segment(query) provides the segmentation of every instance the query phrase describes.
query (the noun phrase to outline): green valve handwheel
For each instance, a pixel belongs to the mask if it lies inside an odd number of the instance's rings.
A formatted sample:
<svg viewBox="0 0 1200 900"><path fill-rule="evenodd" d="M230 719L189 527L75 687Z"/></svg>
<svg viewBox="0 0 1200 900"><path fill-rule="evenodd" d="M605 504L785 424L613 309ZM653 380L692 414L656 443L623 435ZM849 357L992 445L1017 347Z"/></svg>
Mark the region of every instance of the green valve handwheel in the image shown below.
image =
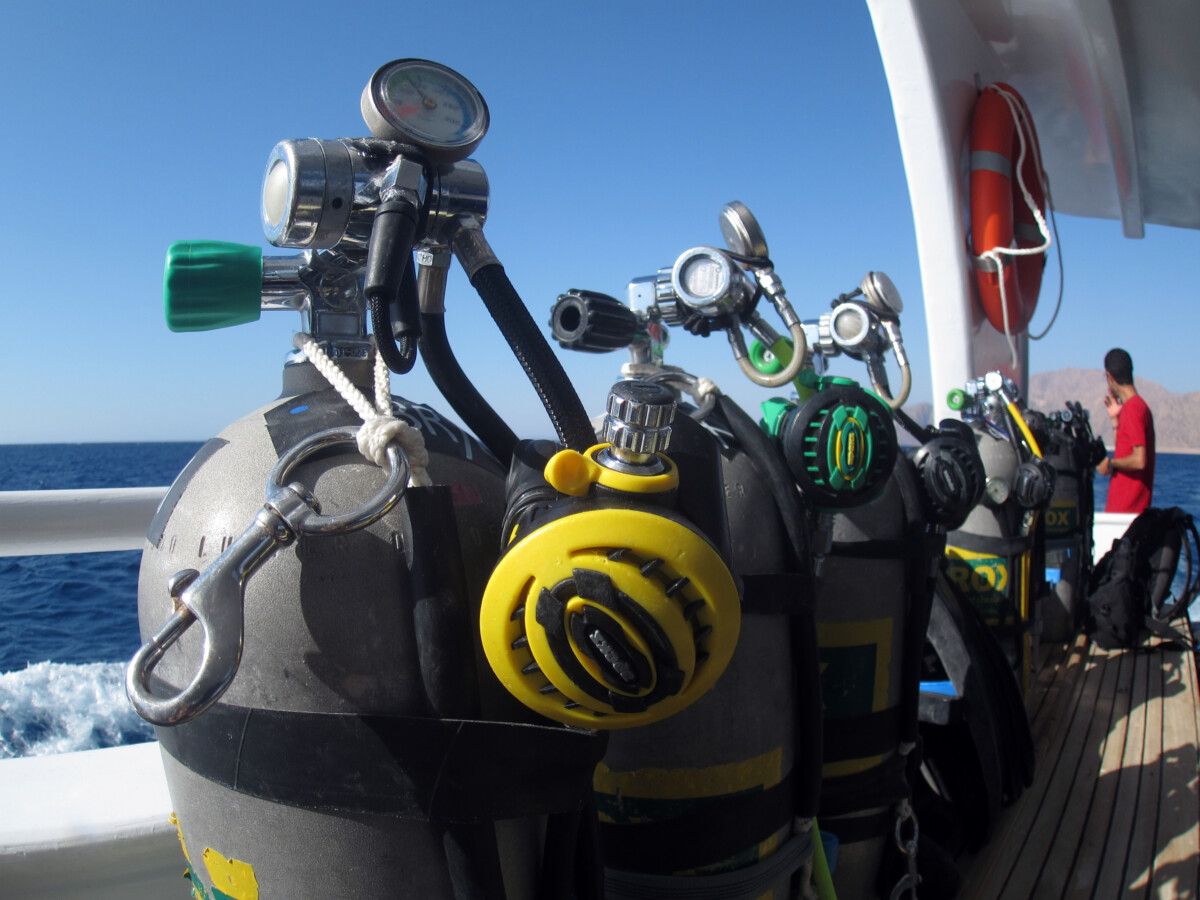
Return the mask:
<svg viewBox="0 0 1200 900"><path fill-rule="evenodd" d="M798 405L776 400L763 404L764 418L768 431L778 438L792 476L808 502L817 508L832 510L854 507L874 499L882 489L894 466L898 451L898 444L890 411L876 396L846 379L818 378L819 388L812 396Z"/></svg>
<svg viewBox="0 0 1200 900"><path fill-rule="evenodd" d="M950 409L957 412L962 410L966 406L967 396L964 390L956 388L949 391L947 398L947 403Z"/></svg>
<svg viewBox="0 0 1200 900"><path fill-rule="evenodd" d="M164 274L164 303L166 323L171 331L180 332L211 330L256 321L261 312L263 265L261 249L253 246L219 241L181 241L171 245L168 250Z"/></svg>

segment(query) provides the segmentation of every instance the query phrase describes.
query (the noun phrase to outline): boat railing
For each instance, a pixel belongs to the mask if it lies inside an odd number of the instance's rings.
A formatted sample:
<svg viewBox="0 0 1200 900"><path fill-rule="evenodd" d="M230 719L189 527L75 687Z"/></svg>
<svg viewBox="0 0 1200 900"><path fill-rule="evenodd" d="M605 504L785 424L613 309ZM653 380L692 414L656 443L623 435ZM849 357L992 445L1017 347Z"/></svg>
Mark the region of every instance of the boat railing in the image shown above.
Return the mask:
<svg viewBox="0 0 1200 900"><path fill-rule="evenodd" d="M78 864L81 878L113 878L112 884L133 883L150 873L177 881L181 867L174 827L169 820L171 807L157 742L52 755L0 760L0 883L22 895L21 887L45 884L48 869L62 870L63 896L84 896L70 891L77 887L67 871ZM0 557L138 550L144 545L147 529L168 487L76 490L0 491Z"/></svg>
<svg viewBox="0 0 1200 900"><path fill-rule="evenodd" d="M165 486L100 489L0 491L0 556L24 556L134 550L142 548L148 526L157 508L169 489Z"/></svg>

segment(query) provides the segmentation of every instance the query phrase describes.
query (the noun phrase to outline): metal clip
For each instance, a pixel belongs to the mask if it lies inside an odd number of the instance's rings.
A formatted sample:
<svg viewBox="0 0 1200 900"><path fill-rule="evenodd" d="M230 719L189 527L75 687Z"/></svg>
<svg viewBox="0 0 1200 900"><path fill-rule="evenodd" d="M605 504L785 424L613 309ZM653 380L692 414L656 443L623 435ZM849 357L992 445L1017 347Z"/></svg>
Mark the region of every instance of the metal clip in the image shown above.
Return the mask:
<svg viewBox="0 0 1200 900"><path fill-rule="evenodd" d="M156 725L176 725L198 716L214 703L232 682L239 666L244 638L244 582L259 564L280 547L303 535L342 533L362 528L378 520L393 508L405 491L410 469L406 454L395 444L388 445L389 476L380 491L359 510L338 516L319 516L319 505L309 489L298 483L283 484L289 472L307 458L336 444L355 444L357 427L341 427L319 432L294 447L278 461L268 479L265 504L252 523L204 572L188 568L175 574L167 583L176 610L161 630L140 648L126 670L126 692L135 710L144 719ZM161 698L152 695L148 678L171 645L197 620L205 632L200 668L187 686L173 696Z"/></svg>
<svg viewBox="0 0 1200 900"><path fill-rule="evenodd" d="M919 835L918 820L906 800L899 805L894 834L895 842L897 847L907 860L907 873L901 877L892 890L889 900L900 900L906 894L915 900L918 886L922 880L917 870L917 855ZM907 841L903 836L903 824L908 821L912 821L912 835Z"/></svg>

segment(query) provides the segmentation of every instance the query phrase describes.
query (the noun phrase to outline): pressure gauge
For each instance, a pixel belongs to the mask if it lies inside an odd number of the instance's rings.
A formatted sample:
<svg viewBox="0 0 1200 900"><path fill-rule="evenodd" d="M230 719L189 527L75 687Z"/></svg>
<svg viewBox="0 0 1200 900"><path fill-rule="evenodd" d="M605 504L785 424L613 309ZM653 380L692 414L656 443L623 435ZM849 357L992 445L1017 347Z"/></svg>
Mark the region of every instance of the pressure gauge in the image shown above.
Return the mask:
<svg viewBox="0 0 1200 900"><path fill-rule="evenodd" d="M860 288L863 292L869 305L882 315L887 316L897 316L903 312L903 303L899 292L889 277L881 272L871 271L860 281Z"/></svg>
<svg viewBox="0 0 1200 900"><path fill-rule="evenodd" d="M376 137L413 145L433 164L448 164L465 159L478 145L486 133L489 123L489 112L483 97L467 79L448 67L422 59L402 59L388 63L375 72L362 94L360 106L365 122Z"/></svg>
<svg viewBox="0 0 1200 900"><path fill-rule="evenodd" d="M986 481L986 485L985 490L987 499L995 506L1002 506L1009 498L1011 489L1009 483L1006 479L999 477L989 477Z"/></svg>

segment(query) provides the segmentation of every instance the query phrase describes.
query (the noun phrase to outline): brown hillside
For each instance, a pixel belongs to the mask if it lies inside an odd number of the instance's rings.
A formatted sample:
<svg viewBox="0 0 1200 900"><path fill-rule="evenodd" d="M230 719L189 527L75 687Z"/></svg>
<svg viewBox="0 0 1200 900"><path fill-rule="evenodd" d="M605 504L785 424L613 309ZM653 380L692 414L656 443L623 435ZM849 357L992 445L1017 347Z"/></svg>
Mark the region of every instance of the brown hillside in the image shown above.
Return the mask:
<svg viewBox="0 0 1200 900"><path fill-rule="evenodd" d="M1113 431L1103 404L1106 385L1103 369L1066 368L1031 375L1028 400L1031 408L1047 413L1062 409L1068 400L1079 401L1089 411L1093 429L1111 450L1113 446ZM1157 448L1165 452L1200 452L1200 391L1184 394L1174 393L1153 382L1135 376L1135 384L1154 415Z"/></svg>

